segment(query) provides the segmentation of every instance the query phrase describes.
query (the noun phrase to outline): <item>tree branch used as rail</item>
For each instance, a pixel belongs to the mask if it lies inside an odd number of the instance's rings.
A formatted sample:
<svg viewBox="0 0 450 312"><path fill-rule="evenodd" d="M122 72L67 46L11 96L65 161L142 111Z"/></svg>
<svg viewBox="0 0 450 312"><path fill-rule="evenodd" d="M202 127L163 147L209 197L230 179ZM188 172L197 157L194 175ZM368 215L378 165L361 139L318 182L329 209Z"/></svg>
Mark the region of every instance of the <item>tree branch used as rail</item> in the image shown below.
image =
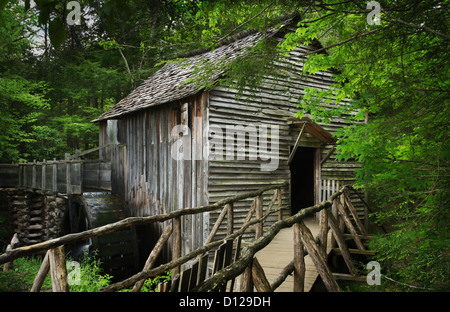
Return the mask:
<svg viewBox="0 0 450 312"><path fill-rule="evenodd" d="M40 252L77 241L94 237L120 230L131 226L138 225L149 224L157 222L163 222L180 216L208 212L218 209L229 203L248 198L257 196L267 191L281 187L286 186L288 182L284 183L265 187L255 191L251 191L236 195L219 201L213 204L192 208L187 208L174 211L167 214L163 214L145 217L130 217L114 223L108 224L103 226L77 233L70 234L43 242L32 245L17 248L7 251L0 256L0 265L18 258Z"/></svg>
<svg viewBox="0 0 450 312"><path fill-rule="evenodd" d="M184 256L162 265L156 268L142 271L122 281L110 285L105 287L100 290L102 292L111 292L130 287L138 281L161 274L169 270L179 266L194 258L199 255L203 254L212 249L222 244L224 240L233 239L243 234L249 226L256 224L265 220L270 214L265 214L262 218L247 222L242 226L239 230L232 234L227 236L223 239L209 243L199 248ZM278 209L277 209L271 212L278 212Z"/></svg>
<svg viewBox="0 0 450 312"><path fill-rule="evenodd" d="M334 199L340 196L346 188L346 185L337 192L332 195L328 200L314 206L302 209L302 210L293 216L279 221L272 225L264 235L258 239L251 245L243 249L241 257L233 264L221 270L193 290L201 292L208 291L213 291L220 288L225 283L229 280L241 274L250 263L257 252L269 244L275 235L283 228L287 228L304 219L304 218L325 208L331 207Z"/></svg>

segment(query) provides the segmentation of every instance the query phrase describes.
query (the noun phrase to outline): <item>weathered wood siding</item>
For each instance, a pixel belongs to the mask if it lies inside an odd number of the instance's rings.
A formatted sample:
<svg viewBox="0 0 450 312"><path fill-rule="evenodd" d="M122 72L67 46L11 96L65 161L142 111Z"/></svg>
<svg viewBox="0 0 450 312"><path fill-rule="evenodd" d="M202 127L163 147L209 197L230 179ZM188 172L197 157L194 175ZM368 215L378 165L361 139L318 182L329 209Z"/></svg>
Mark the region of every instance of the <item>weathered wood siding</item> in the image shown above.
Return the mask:
<svg viewBox="0 0 450 312"><path fill-rule="evenodd" d="M290 151L295 142L300 131L298 126L289 124L289 118L293 118L299 110L298 105L306 87L329 88L333 81L331 72L319 72L314 75L302 75L302 66L306 59L304 53L314 48L303 47L290 52L290 58L276 63L280 74L273 77L267 77L262 86L251 97L251 90L246 90L241 98L237 98L237 91L223 87L217 87L210 92L209 103L209 125L223 128L224 135L226 125L239 126L279 125L279 162L278 169L274 171L261 171L261 160L258 154L257 160L235 160L209 160L208 194L209 201L213 202L241 191L255 190L269 184L290 180L290 171L287 163ZM339 180L341 185L352 182L354 178L354 170L360 166L356 162L349 161L344 163L335 161L336 153L334 151L321 168L319 179L324 180ZM304 147L320 148L320 161L330 152L333 146L325 144L307 134L303 134L299 148ZM251 199L235 204L235 227L241 226L251 203ZM328 124L318 124L333 135L338 128L347 125L343 117L334 119ZM289 186L283 190L283 205L289 205L290 199ZM270 202L271 194L267 194L264 198L264 210ZM218 218L218 213L211 213L210 225ZM226 233L225 224L217 234L222 236ZM268 219L268 226L276 220L276 215ZM291 212L287 208L282 214L287 215ZM359 209L362 216L363 211Z"/></svg>
<svg viewBox="0 0 450 312"><path fill-rule="evenodd" d="M206 162L195 156L203 154L203 130L206 96L200 96L180 102L154 107L134 113L126 115L117 122L117 139L119 144L123 144L125 150L123 154L118 152L117 157L122 157L123 169L119 169L113 178L112 185L119 185L124 188L123 197L128 204L132 216L147 216L166 213L187 207L195 207L207 203L205 178L207 170ZM203 223L209 221L200 214L195 216L183 217L182 228L183 254L202 245L204 237L203 228ZM171 151L173 146L177 140L181 139L181 135L175 135L171 132L176 125L184 125L190 128L190 132L185 132L184 139L189 135L192 146L189 156L185 155L185 160L173 159ZM106 122L100 122L100 145L109 143ZM120 171L124 170L124 181L121 182ZM159 228L159 233L154 233L155 237L161 233L163 229ZM112 190L119 194L122 190Z"/></svg>
<svg viewBox="0 0 450 312"><path fill-rule="evenodd" d="M302 74L302 67L306 59L306 52L315 48L302 47L290 52L290 58L277 62L278 74L266 78L262 86L255 92L246 89L242 97L237 98L237 91L223 86L216 87L212 90L176 103L170 103L126 114L115 123L100 122L100 144L104 145L116 140L123 150L115 148L115 153L106 151L101 157L111 160L113 174L111 184L114 192L120 194L129 205L132 215L141 216L160 214L187 207L194 207L215 202L243 191L257 190L263 186L290 181L289 154L301 129L290 121L298 111L297 107L307 87L329 88L333 81L331 72L319 72L314 75ZM316 163L328 156L328 160L316 171L316 190L324 180L339 181L340 186L353 181L355 169L360 166L355 162L336 162L336 151L327 156L334 146L322 142L305 132L299 146L317 148L319 156ZM237 139L234 143L232 160L226 157L226 126L255 127L258 137L262 126L267 126L268 153L262 153L270 158L262 161L257 142L249 143L249 135L245 137L246 159L238 159ZM183 218L182 230L183 254L203 244L218 217L219 211L191 217ZM177 125L185 125L190 131L183 134L191 143L188 160L177 160L172 157L171 150L181 136L172 134L172 129ZM224 154L222 160L206 158L206 151L215 143L204 134L207 127L217 127L222 129ZM253 199L249 199L234 203L234 229L241 227ZM347 124L344 117L333 119L329 124L318 124L331 134ZM286 187L281 194L284 207L283 216L289 215L291 187ZM278 151L270 151L273 135L271 126L277 126L279 132ZM263 171L260 166L272 160L278 160L278 168L273 171ZM226 222L223 222L215 239L224 238L226 231ZM264 210L268 205L273 195L269 192L263 196ZM249 159L249 145L256 153L257 160ZM276 213L267 220L266 226L276 222ZM357 205L359 213L363 216L362 206ZM247 233L245 238L253 237L253 233ZM110 129L117 125L116 132Z"/></svg>

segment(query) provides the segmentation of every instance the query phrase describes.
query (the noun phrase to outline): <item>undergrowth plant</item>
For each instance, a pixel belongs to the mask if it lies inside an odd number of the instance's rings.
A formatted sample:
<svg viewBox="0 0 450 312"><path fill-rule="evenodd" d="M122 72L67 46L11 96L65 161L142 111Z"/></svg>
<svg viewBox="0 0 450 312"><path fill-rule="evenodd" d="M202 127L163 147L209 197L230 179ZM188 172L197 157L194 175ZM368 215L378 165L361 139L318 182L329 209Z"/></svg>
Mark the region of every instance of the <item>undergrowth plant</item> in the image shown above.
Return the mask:
<svg viewBox="0 0 450 312"><path fill-rule="evenodd" d="M37 273L42 263L42 258L33 256L16 259L13 263L13 269L6 272L4 272L0 268L0 292L26 292L30 291ZM110 284L112 276L104 273L101 267L101 262L95 251L92 257L85 255L80 261L80 278L78 279L79 283L69 285L69 292L93 292L98 291L102 288ZM51 291L52 288L50 274L48 274L41 288L41 291ZM69 257L67 262L72 260Z"/></svg>
<svg viewBox="0 0 450 312"><path fill-rule="evenodd" d="M27 258L21 258L14 260L12 269L4 273L1 267L0 271L0 292L26 292L30 290L36 275L41 265L42 261L41 257L29 257ZM49 274L44 281L41 291L51 290L51 280Z"/></svg>
<svg viewBox="0 0 450 312"><path fill-rule="evenodd" d="M163 274L156 276L155 277L146 279L143 284L140 290L140 292L158 292L157 288L159 283L169 282L171 280L171 276L172 272L171 269ZM130 292L132 291L132 287L127 289L121 290L121 292Z"/></svg>
<svg viewBox="0 0 450 312"><path fill-rule="evenodd" d="M86 253L80 261L80 274L79 283L75 283L69 286L69 292L94 292L98 291L102 288L109 285L112 278L112 276L103 272L103 270L101 267L101 261L98 257L98 252L94 251L93 255L89 257Z"/></svg>

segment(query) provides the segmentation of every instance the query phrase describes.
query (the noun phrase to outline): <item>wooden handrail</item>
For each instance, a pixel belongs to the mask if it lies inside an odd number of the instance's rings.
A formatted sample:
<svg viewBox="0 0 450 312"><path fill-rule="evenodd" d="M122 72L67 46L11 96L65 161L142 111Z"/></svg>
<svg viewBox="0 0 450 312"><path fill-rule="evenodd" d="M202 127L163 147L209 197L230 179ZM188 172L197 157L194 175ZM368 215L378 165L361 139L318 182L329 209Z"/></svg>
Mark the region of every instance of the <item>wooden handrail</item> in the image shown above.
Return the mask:
<svg viewBox="0 0 450 312"><path fill-rule="evenodd" d="M305 265L297 267L299 261L309 254L312 258L318 272L329 291L340 291L335 274L331 272L326 263L327 249L327 240L322 238L328 233L330 225L339 246L338 250L343 254L350 272L354 279L359 278L351 260L351 253L347 246L339 224L344 215L348 218L347 213L338 208L341 203L340 198L342 199L342 205L350 210L354 209L353 205L344 199L349 186L344 186L337 192L330 196L328 200L318 205L304 209L300 212L301 216L296 215L285 220L278 221L263 235L243 251L240 259L236 258L235 263L217 272L209 279L200 284L194 291L206 291L223 290L228 280L232 280L241 274L241 291L251 291L254 285L258 291L272 291L284 281L287 275L294 271L294 291L303 291L303 287L305 275ZM294 245L295 252L294 260L289 263L272 283L268 282L263 269L254 255L268 244L281 228L292 226L292 221L297 232L297 238ZM319 211L322 211L321 233L314 239L310 231L303 222L303 218ZM278 197L280 189L278 187L264 216L250 223L261 225L271 212L271 208ZM248 226L251 218L261 200L261 195L257 195L254 199L246 219L245 225ZM225 215L232 212L232 207L226 205L214 227L217 228L224 219ZM337 216L338 222L328 209L334 204L337 211L342 211ZM121 282L105 289L107 291L119 289L125 285ZM141 278L156 274L157 269L146 272L141 272ZM342 221L349 228L350 232L355 231L352 224ZM236 237L237 232L229 236L225 240ZM359 246L358 252L364 252L364 247ZM218 245L221 241L209 244ZM261 211L257 215L262 216ZM168 262L168 266L174 265ZM208 241L212 240L213 234ZM209 247L202 252L208 251ZM281 210L281 205L277 211Z"/></svg>
<svg viewBox="0 0 450 312"><path fill-rule="evenodd" d="M98 164L109 163L111 161L82 159L79 157L107 148L111 148L111 151L118 151L126 145L117 144L109 144L87 150L83 152L78 151L72 155L66 153L64 160L47 160L6 164L0 164L0 172L5 174L0 174L0 185L7 187L13 187L21 189L29 189L35 191L52 192L56 193L60 190L67 194L81 194L84 189L94 189L111 191L110 180L100 180L95 184L90 183L84 184L83 178L84 167L90 167L87 171L91 175L93 171L90 164ZM57 167L62 168L58 166L63 166L66 170L62 172L58 173Z"/></svg>
<svg viewBox="0 0 450 312"><path fill-rule="evenodd" d="M19 257L55 248L72 242L106 234L134 225L140 225L173 220L172 224L167 227L154 249L151 253L143 270L123 281L105 287L102 291L114 291L135 285L134 291L138 291L144 279L160 274L170 269L177 273L181 265L221 245L223 241L240 237L251 225L256 225L255 241L243 249L240 258L236 257L234 263L217 272L213 276L196 287L193 291L200 291L224 289L225 284L244 272L245 277L262 281L263 285L258 285L260 291L272 291L281 284L288 274L294 271L294 291L303 291L305 272L305 266L302 260L308 253L312 258L317 270L329 291L340 291L334 276L326 265L327 247L327 235L329 226L352 276L356 276L356 271L351 260L351 253L346 244L340 224L347 226L360 251L365 251L358 234L350 221L349 216L345 209L354 210L347 193L349 186L344 186L321 203L301 210L293 216L277 221L263 234L263 223L272 213L281 211L281 188L287 185L287 181L284 184L273 185L254 191L245 192L219 201L209 205L178 210L165 214L146 217L132 217L97 228L78 233L66 235L55 239L29 246L9 250L0 256L0 264L9 262ZM257 260L253 261L255 253L268 245L280 230L294 225L295 230L294 243L294 259L272 283L268 282L260 265ZM182 256L181 251L181 216L213 211L223 209L204 246ZM243 225L237 230L233 232L233 203L250 197L254 198ZM172 234L173 261L152 269L154 261ZM303 222L304 218L322 210L320 233L315 240L310 231ZM214 235L227 214L227 234L225 238L217 241L213 241ZM263 212L263 193L274 189L275 191L267 208ZM338 214L334 215L327 209L334 205ZM249 286L253 283L244 281L240 284ZM278 199L278 209L272 209ZM255 220L251 221L253 214L256 214Z"/></svg>
<svg viewBox="0 0 450 312"><path fill-rule="evenodd" d="M130 217L116 222L92 229L77 233L69 234L64 236L28 246L15 248L0 255L0 264L12 261L12 260L35 253L40 252L77 241L91 238L116 231L135 225L140 225L149 224L157 222L163 222L168 220L186 215L190 215L200 213L213 211L221 208L225 205L240 200L260 195L266 191L282 187L287 185L287 182L281 184L268 186L255 191L246 192L224 199L212 204L193 208L187 208L173 211L167 214L163 214L144 217Z"/></svg>
<svg viewBox="0 0 450 312"><path fill-rule="evenodd" d="M213 291L229 280L243 273L250 264L255 254L270 243L275 236L281 229L293 226L296 223L301 222L304 218L331 206L333 202L333 200L341 195L345 188L344 186L343 188L331 196L328 200L321 203L301 210L296 214L292 216L274 223L263 235L252 244L243 249L241 257L234 263L225 269L218 272L213 276L204 282L197 288L193 290L202 292L203 291ZM246 276L251 276L251 274L246 274Z"/></svg>
<svg viewBox="0 0 450 312"><path fill-rule="evenodd" d="M294 272L294 291L303 291L305 273L304 256L310 255L318 273L322 278L326 287L330 291L340 291L335 275L331 272L326 263L326 248L327 240L322 239L327 233L330 225L338 245L338 249L342 254L350 272L349 276L358 279L356 270L351 259L351 252L369 253L361 246L356 250L351 250L347 247L340 224L340 218L347 215L342 206L338 215L338 221L328 209L334 204L337 208L341 203L340 198L342 198L342 205L346 205L349 210L354 209L353 205L346 202L344 198L349 186L344 186L325 201L317 205L303 209L292 217L279 221L270 227L266 234L245 249L244 249L240 259L226 269L219 272L197 288L196 291L210 291L218 288L228 280L242 274L241 291L251 291L254 283L245 279L253 279L257 281L261 281L262 285L254 286L260 291L272 291L284 281L288 275ZM272 283L267 286L264 270L259 266L253 267L258 260L254 257L257 252L266 246L281 229L294 225L294 258L282 271ZM321 225L321 233L314 239L310 231L303 222L304 217L322 211L322 221L327 222ZM355 231L351 223L342 221L351 232ZM356 239L352 236L356 242L360 235Z"/></svg>
<svg viewBox="0 0 450 312"><path fill-rule="evenodd" d="M116 231L132 225L147 224L157 222L163 222L172 219L173 223L166 228L148 258L143 272L151 272L157 256L161 251L163 246L173 234L172 248L173 260L166 264L175 276L178 272L180 265L190 260L196 256L216 247L222 240L215 242L211 242L214 232L210 237L204 246L182 257L181 254L181 216L186 215L195 214L218 209L223 207L222 214L224 217L228 212L232 217L233 213L233 203L239 200L255 196L254 204L260 198L262 207L262 194L268 190L276 189L274 196L264 216L262 216L262 211L255 221L250 221L252 215L254 210L250 209L249 214L243 226L233 234L233 225L232 218L227 220L227 238L233 238L243 234L248 227L252 225L264 222L271 212L278 212L278 210L271 210L278 194L281 194L280 189L288 183L273 185L254 191L247 192L221 200L211 205L200 207L179 210L166 214L143 218L135 217L128 218L115 223L78 233L71 234L40 243L24 247L21 247L9 250L0 256L0 263L9 262L19 257L47 250L54 250L66 244L76 241L98 236ZM135 287L134 285L133 291L139 291L144 279L138 279L133 275ZM121 283L119 287L127 287L133 285ZM35 284L39 286L39 278L37 275ZM36 286L32 289L37 292L40 287ZM48 266L43 263L42 267L46 268ZM112 286L104 290L116 287L118 286ZM220 225L221 221L216 224Z"/></svg>
<svg viewBox="0 0 450 312"><path fill-rule="evenodd" d="M358 218L355 207L350 200L349 191L352 186L347 186L340 190L343 192L338 197L334 198L333 203L335 210L333 214L328 208L321 210L321 220L320 231L315 243L305 237L306 228L302 225L304 231L301 235L295 234L299 231L294 231L294 247L295 251L294 255L294 259L282 272L290 272L294 271L294 291L303 291L303 287L305 275L305 268L302 264L304 253L302 246L309 243L309 247L305 245L308 253L314 252L316 253L311 255L317 271L320 274L325 285L329 291L339 291L336 281L336 276L329 271L324 261L328 253L327 240L329 227L331 227L332 233L333 243L338 245L339 248L331 248L340 252L350 273L347 278L359 279L357 271L353 263L351 254L356 252L363 254L374 254L371 252L367 251L360 238L367 237L365 229ZM348 229L351 234L347 234L347 237L352 238L358 247L355 251L347 246L346 239L344 232L344 225ZM355 228L347 210L349 211L357 227ZM275 286L279 286L277 280ZM322 252L315 252L316 249ZM280 278L284 278L283 274ZM298 224L295 224L296 229ZM356 231L359 230L359 235Z"/></svg>
<svg viewBox="0 0 450 312"><path fill-rule="evenodd" d="M104 292L108 292L115 291L129 287L133 285L140 280L146 279L163 273L171 269L178 267L199 255L203 254L212 249L217 247L222 244L224 240L234 239L242 235L249 227L258 223L266 219L269 216L267 215L259 219L247 222L238 230L232 234L225 237L224 239L212 242L201 247L183 256L164 264L152 269L142 271L120 282L115 283L105 287L100 291ZM278 212L278 209L273 211L274 212Z"/></svg>
<svg viewBox="0 0 450 312"><path fill-rule="evenodd" d="M77 152L74 154L69 156L69 159L75 159L79 157L84 156L91 153L98 151L105 148L117 145L124 145L122 144L114 144L110 143L105 145L104 145L94 148L86 150L82 152Z"/></svg>

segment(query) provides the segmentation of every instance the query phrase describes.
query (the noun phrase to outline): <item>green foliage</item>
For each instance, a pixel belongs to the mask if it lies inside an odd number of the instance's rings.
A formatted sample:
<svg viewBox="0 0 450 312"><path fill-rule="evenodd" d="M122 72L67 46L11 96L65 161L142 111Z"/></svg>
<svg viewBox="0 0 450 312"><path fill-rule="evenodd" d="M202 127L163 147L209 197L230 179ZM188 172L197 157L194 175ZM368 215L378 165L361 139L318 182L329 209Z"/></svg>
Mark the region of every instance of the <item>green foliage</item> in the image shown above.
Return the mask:
<svg viewBox="0 0 450 312"><path fill-rule="evenodd" d="M264 40L252 48L248 55L244 57L238 57L230 63L224 76L219 82L221 85L238 90L237 96L239 97L243 96L245 90L251 92L250 96L254 96L257 91L257 87L263 83L265 77L269 75L276 76L277 71L274 65L277 56L276 51L276 40Z"/></svg>
<svg viewBox="0 0 450 312"><path fill-rule="evenodd" d="M449 260L450 235L448 231L448 225L450 221L450 212L446 208L449 204L449 190L441 193L428 194L422 197L415 193L409 194L408 199L399 192L391 199L398 208L394 210L385 206L385 201L376 197L375 199L380 201L380 209L376 214L379 222L388 223L393 223L393 230L388 235L380 236L372 242L370 248L377 251L376 259L391 265L390 276L399 281L416 286L439 291L448 290L450 286L448 279L450 273Z"/></svg>
<svg viewBox="0 0 450 312"><path fill-rule="evenodd" d="M17 161L25 158L29 155L25 152L21 152L21 147L34 141L33 138L33 127L36 123L43 110L49 109L48 103L44 98L42 89L44 88L44 84L35 83L18 76L11 76L9 77L0 77L0 109L2 113L0 120L0 127L2 131L0 134L0 158L1 162Z"/></svg>
<svg viewBox="0 0 450 312"><path fill-rule="evenodd" d="M28 14L25 14L20 6L9 3L0 13L0 112L0 130L0 162L17 161L26 158L28 154L23 148L25 144L32 142L32 129L42 112L50 108L45 96L48 86L43 82L37 82L24 75L27 66L28 56L25 49L31 44L26 35L35 24L35 19Z"/></svg>
<svg viewBox="0 0 450 312"><path fill-rule="evenodd" d="M33 127L34 136L34 140L27 145L28 150L32 151L33 159L43 160L44 159L48 160L53 158L62 159L65 153L70 153L71 149L67 147L66 137L66 133L61 131L56 128L46 125L37 125Z"/></svg>
<svg viewBox="0 0 450 312"><path fill-rule="evenodd" d="M370 195L371 204L376 210L374 216L379 223L391 225L393 231L385 237L379 237L371 247L379 252L376 259L390 266L390 273L402 283L435 289L448 289L449 245L448 235L449 215L448 211L450 156L448 132L448 120L449 60L448 55L449 39L446 35L445 4L431 1L380 1L383 12L381 25L369 26L366 21L367 11L356 3L343 2L316 7L314 12L304 12L306 18L299 25L305 27L290 35L280 46L287 51L299 44L307 44L319 38L328 53L309 56L304 68L310 74L329 69L338 70L335 75L337 83L328 90L308 89L299 106L303 112L309 112L317 121L328 122L337 115L354 124L337 132L339 160L356 159L362 163L362 168L357 175L357 186L365 189ZM341 102L345 98L351 99L351 103ZM363 123L366 113L369 117L367 123ZM426 24L428 29L419 26Z"/></svg>
<svg viewBox="0 0 450 312"><path fill-rule="evenodd" d="M50 40L53 46L58 47L63 43L66 38L66 33L65 29L64 24L61 19L62 18L56 18L52 20L49 24L48 31L49 29Z"/></svg>
<svg viewBox="0 0 450 312"><path fill-rule="evenodd" d="M158 292L157 288L159 283L163 283L171 281L171 277L172 271L170 270L165 273L157 276L153 278L149 278L145 280L140 290L140 292ZM132 287L130 288L121 290L120 292L130 292L132 291Z"/></svg>
<svg viewBox="0 0 450 312"><path fill-rule="evenodd" d="M28 257L14 260L12 270L6 272L0 271L0 292L9 292L13 291L26 292L30 291L32 285L38 271L42 263L42 258L38 257ZM110 284L111 276L103 273L100 260L95 255L91 257L84 257L80 263L80 284L69 285L69 292L95 292ZM52 286L50 274L45 279L41 289L41 291L51 291Z"/></svg>
<svg viewBox="0 0 450 312"><path fill-rule="evenodd" d="M3 270L0 270L0 292L26 292L30 290L36 275L42 263L42 259L38 257L31 257L27 258L21 258L14 260L13 265L13 269L4 273ZM41 291L51 290L51 281L50 276L47 276L42 286Z"/></svg>
<svg viewBox="0 0 450 312"><path fill-rule="evenodd" d="M69 285L69 292L94 292L98 291L102 288L109 285L111 280L112 276L104 273L101 267L101 262L96 253L90 257L85 255L82 259L80 263L80 284Z"/></svg>
<svg viewBox="0 0 450 312"><path fill-rule="evenodd" d="M38 45L34 36L39 27L47 38L47 31L53 32L57 22L62 20L53 14L63 5L63 1L38 1L35 8L24 8L21 3L11 2L0 13L0 90L0 126L2 130L0 134L0 162L11 162L63 158L65 153L74 153L76 148L82 150L94 147L98 144L98 126L91 122L113 104L122 98L130 89L129 83L114 61L121 59L119 55L114 59L109 51L105 51L90 38L91 34L85 24L64 33L71 42L69 46L65 40L58 50L40 39L40 44L46 43L43 47ZM56 46L55 40L63 40L50 34L51 43Z"/></svg>

